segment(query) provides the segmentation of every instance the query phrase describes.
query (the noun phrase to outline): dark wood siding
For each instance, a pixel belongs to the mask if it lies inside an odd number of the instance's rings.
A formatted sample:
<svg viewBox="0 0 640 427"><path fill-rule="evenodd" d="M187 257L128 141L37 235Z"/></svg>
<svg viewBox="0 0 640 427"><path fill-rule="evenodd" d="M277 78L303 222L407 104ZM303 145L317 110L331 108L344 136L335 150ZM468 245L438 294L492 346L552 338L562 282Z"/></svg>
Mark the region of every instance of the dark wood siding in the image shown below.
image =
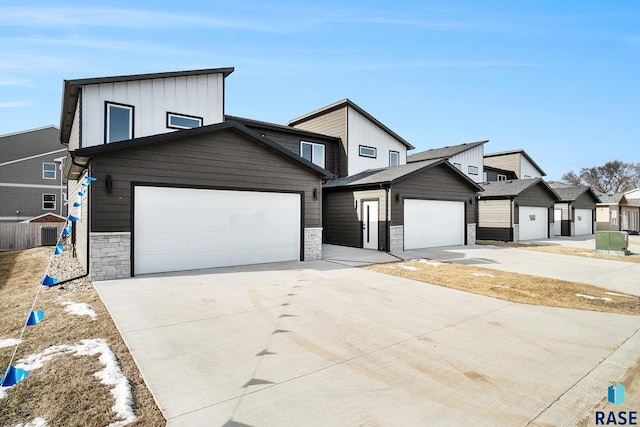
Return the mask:
<svg viewBox="0 0 640 427"><path fill-rule="evenodd" d="M553 197L543 185L544 184L539 183L521 193L516 199L520 206L545 207L553 207L554 203Z"/></svg>
<svg viewBox="0 0 640 427"><path fill-rule="evenodd" d="M596 205L596 200L592 194L588 191L577 198L572 204L573 207L577 209L595 209Z"/></svg>
<svg viewBox="0 0 640 427"><path fill-rule="evenodd" d="M323 201L323 241L326 243L354 247L361 247L361 224L355 206L355 198L352 191L325 191Z"/></svg>
<svg viewBox="0 0 640 427"><path fill-rule="evenodd" d="M92 162L92 175L98 179L92 186L91 199L91 231L98 232L131 231L131 182L143 182L192 187L237 188L252 190L301 191L305 192L304 203L304 227L321 227L321 176L293 160L232 131L223 131L210 135L203 135L174 141L158 143L96 156ZM107 193L105 183L107 175L111 176L113 187L112 193ZM317 189L317 200L313 199L313 189ZM188 210L185 210L185 220L188 220Z"/></svg>
<svg viewBox="0 0 640 427"><path fill-rule="evenodd" d="M439 165L405 179L392 186L390 199L391 213L391 225L404 225L404 215L403 198L415 198L466 202L466 220L467 224L476 222L476 213L475 200L476 190L465 180L445 165ZM400 196L396 202L396 195Z"/></svg>
<svg viewBox="0 0 640 427"><path fill-rule="evenodd" d="M487 227L477 227L477 239L480 240L510 241L513 241L513 228Z"/></svg>

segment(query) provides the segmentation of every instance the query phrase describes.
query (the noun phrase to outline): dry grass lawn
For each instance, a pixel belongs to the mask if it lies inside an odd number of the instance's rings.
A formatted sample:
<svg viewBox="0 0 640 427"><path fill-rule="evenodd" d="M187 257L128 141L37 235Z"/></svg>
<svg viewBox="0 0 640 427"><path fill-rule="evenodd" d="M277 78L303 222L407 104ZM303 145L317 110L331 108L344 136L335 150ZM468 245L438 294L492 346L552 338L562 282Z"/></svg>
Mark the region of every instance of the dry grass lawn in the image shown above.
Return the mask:
<svg viewBox="0 0 640 427"><path fill-rule="evenodd" d="M29 355L39 353L51 346L79 344L81 340L101 338L105 340L116 357L122 371L129 381L134 401L133 406L137 421L128 425L163 426L166 422L144 383L140 373L113 322L94 289L74 290L69 286L47 288L39 285L53 248L39 248L31 250L0 253L0 339L17 338L25 322L37 291L41 290L35 310L45 310L44 320L37 325L26 329L22 342L19 346L14 362ZM7 397L0 401L0 426L11 426L30 423L37 418L44 419L49 426L104 426L121 421L112 409L115 401L111 393L112 386L103 384L93 374L105 368L97 356L75 356L71 354L61 354L37 369L31 371L29 377L6 391ZM97 315L95 321L85 315L71 315L66 312L61 302L87 303ZM14 347L0 348L0 375L4 374ZM66 278L61 274L61 280Z"/></svg>
<svg viewBox="0 0 640 427"><path fill-rule="evenodd" d="M414 260L402 262L372 265L363 268L375 271L492 297L519 303L625 314L640 315L640 297L626 295L616 292L612 296L611 291L591 285L489 269L464 265L426 260Z"/></svg>
<svg viewBox="0 0 640 427"><path fill-rule="evenodd" d="M591 250L583 248L559 246L548 244L533 244L493 241L478 241L477 244L517 248L535 251L560 254L569 255L600 259L612 260L636 263L640 263L640 256L638 248L631 248L631 244L636 245L640 243L630 242L630 250L632 254L627 256L593 253Z"/></svg>

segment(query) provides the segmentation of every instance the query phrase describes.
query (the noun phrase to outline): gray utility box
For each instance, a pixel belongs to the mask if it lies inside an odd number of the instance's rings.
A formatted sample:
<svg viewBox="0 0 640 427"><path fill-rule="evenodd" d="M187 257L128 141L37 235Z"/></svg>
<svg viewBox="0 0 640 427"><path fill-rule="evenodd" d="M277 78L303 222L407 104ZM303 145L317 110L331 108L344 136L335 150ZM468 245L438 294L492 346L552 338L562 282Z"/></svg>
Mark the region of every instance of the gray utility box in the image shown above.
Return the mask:
<svg viewBox="0 0 640 427"><path fill-rule="evenodd" d="M596 253L601 253L621 255L629 255L628 246L628 233L623 231L596 231L596 247L594 251Z"/></svg>

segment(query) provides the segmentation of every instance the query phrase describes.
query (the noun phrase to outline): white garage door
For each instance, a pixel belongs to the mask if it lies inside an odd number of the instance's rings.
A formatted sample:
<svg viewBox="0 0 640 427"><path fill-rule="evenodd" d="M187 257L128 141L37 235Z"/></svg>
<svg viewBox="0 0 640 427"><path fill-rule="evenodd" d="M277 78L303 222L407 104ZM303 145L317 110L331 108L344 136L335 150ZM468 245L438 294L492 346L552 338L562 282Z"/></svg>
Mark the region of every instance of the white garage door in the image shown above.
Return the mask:
<svg viewBox="0 0 640 427"><path fill-rule="evenodd" d="M458 245L463 245L465 238L465 216L464 202L435 201L404 199L404 250L432 247Z"/></svg>
<svg viewBox="0 0 640 427"><path fill-rule="evenodd" d="M592 210L588 209L575 209L574 213L575 235L581 235L592 234L592 225L593 221L592 216Z"/></svg>
<svg viewBox="0 0 640 427"><path fill-rule="evenodd" d="M297 194L220 190L210 190L136 186L135 190L134 211L134 274L152 273L292 260L300 260L300 246L301 196Z"/></svg>
<svg viewBox="0 0 640 427"><path fill-rule="evenodd" d="M543 207L535 207L519 206L519 240L543 239L547 238L548 220L548 209Z"/></svg>

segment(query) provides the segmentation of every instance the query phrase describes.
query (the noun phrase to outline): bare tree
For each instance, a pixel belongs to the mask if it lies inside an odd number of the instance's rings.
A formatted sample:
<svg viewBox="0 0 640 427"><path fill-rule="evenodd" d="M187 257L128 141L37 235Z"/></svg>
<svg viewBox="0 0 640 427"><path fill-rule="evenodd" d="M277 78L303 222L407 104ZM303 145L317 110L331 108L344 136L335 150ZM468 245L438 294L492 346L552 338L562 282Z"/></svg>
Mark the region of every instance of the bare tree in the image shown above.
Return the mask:
<svg viewBox="0 0 640 427"><path fill-rule="evenodd" d="M573 185L586 185L597 191L604 193L616 193L625 192L640 186L640 163L628 163L617 160L605 162L605 165L587 168L582 168L579 175L572 171L566 173L562 176L562 180L567 183Z"/></svg>

